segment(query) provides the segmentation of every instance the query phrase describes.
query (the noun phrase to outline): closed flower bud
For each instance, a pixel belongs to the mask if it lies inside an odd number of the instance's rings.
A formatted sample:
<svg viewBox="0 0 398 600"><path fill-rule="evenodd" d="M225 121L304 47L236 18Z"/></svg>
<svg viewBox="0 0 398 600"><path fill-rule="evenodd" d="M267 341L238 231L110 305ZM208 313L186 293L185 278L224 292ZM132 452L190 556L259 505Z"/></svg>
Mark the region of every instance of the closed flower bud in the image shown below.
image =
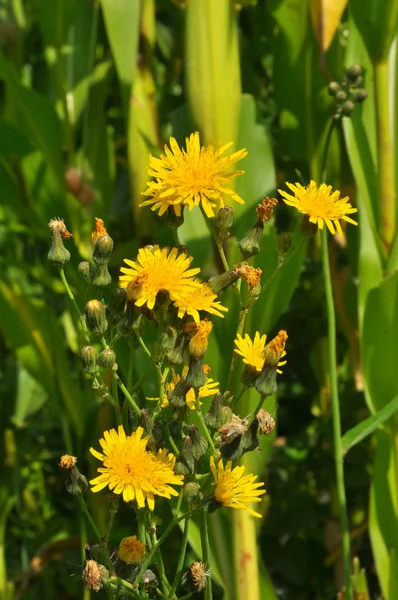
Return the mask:
<svg viewBox="0 0 398 600"><path fill-rule="evenodd" d="M263 233L264 227L264 223L259 219L246 237L239 241L238 245L243 256L247 259L253 256L258 254L260 251L260 243Z"/></svg>
<svg viewBox="0 0 398 600"><path fill-rule="evenodd" d="M76 466L77 459L69 455L62 456L59 464L61 468L66 469L66 488L68 492L74 495L79 495L87 491L88 487L88 482L85 476L80 473Z"/></svg>
<svg viewBox="0 0 398 600"><path fill-rule="evenodd" d="M338 91L335 97L338 102L343 102L347 99L347 95L345 91L341 90L339 91Z"/></svg>
<svg viewBox="0 0 398 600"><path fill-rule="evenodd" d="M51 246L47 256L48 260L56 267L61 267L70 260L70 252L65 247L63 243L63 239L68 239L73 236L68 231L63 220L61 219L51 219L48 225L51 230Z"/></svg>
<svg viewBox="0 0 398 600"><path fill-rule="evenodd" d="M94 245L93 260L95 264L99 265L103 265L108 263L110 259L111 254L113 250L114 244L112 238L108 235L104 235L99 237L95 240Z"/></svg>
<svg viewBox="0 0 398 600"><path fill-rule="evenodd" d="M109 348L105 348L100 354L97 361L97 364L102 367L106 369L114 369L116 359L116 355L114 351L113 350Z"/></svg>
<svg viewBox="0 0 398 600"><path fill-rule="evenodd" d="M351 81L355 81L358 77L362 75L362 69L360 65L356 64L353 65L347 69L346 73L346 77Z"/></svg>
<svg viewBox="0 0 398 600"><path fill-rule="evenodd" d="M88 374L93 375L97 372L97 353L96 349L92 346L84 346L81 351L81 356L83 364L83 371Z"/></svg>
<svg viewBox="0 0 398 600"><path fill-rule="evenodd" d="M330 82L328 88L328 92L330 96L335 97L337 93L338 93L340 89L340 85L335 81L331 81L333 82Z"/></svg>
<svg viewBox="0 0 398 600"><path fill-rule="evenodd" d="M220 393L216 393L214 397L208 413L205 415L204 420L206 424L209 428L214 430L218 429L227 422L231 419L232 414L232 410L227 406L223 406L223 397Z"/></svg>
<svg viewBox="0 0 398 600"><path fill-rule="evenodd" d="M205 587L207 583L206 578L209 576L206 572L205 566L203 562L197 562L193 562L191 566L188 571L184 573L181 580L181 584L184 589L189 592L193 593L197 593L202 591Z"/></svg>
<svg viewBox="0 0 398 600"><path fill-rule="evenodd" d="M154 589L158 586L158 582L155 574L152 570L148 569L144 572L142 579L142 581L145 587L145 589L149 590Z"/></svg>
<svg viewBox="0 0 398 600"><path fill-rule="evenodd" d="M361 89L356 90L353 95L353 101L359 103L363 102L366 98L367 98L368 94L366 90L362 88L359 88Z"/></svg>
<svg viewBox="0 0 398 600"><path fill-rule="evenodd" d="M177 457L174 467L174 472L177 474L184 475L188 475L192 473L193 472L190 468L186 462L186 461L181 455Z"/></svg>
<svg viewBox="0 0 398 600"><path fill-rule="evenodd" d="M91 281L91 267L89 262L87 261L83 261L79 263L78 268L78 272L81 277L88 283L92 282Z"/></svg>
<svg viewBox="0 0 398 600"><path fill-rule="evenodd" d="M186 382L189 388L197 389L205 385L207 378L203 368L203 357L199 358L192 356L190 358L189 370L186 378Z"/></svg>
<svg viewBox="0 0 398 600"><path fill-rule="evenodd" d="M85 314L89 330L100 336L107 330L108 324L106 317L105 308L103 304L99 301L94 299L86 303L85 310Z"/></svg>
<svg viewBox="0 0 398 600"><path fill-rule="evenodd" d="M218 236L221 241L229 236L229 231L233 225L234 218L234 214L233 209L229 206L225 206L219 210L216 224L218 232Z"/></svg>
<svg viewBox="0 0 398 600"><path fill-rule="evenodd" d="M193 451L193 445L192 440L189 436L185 436L182 442L181 449L181 455L189 469L192 474L195 469L195 465Z"/></svg>
<svg viewBox="0 0 398 600"><path fill-rule="evenodd" d="M238 280L239 276L235 267L219 275L211 277L208 281L208 285L217 296L218 296L233 283Z"/></svg>
<svg viewBox="0 0 398 600"><path fill-rule="evenodd" d="M205 320L203 320L198 323L190 322L185 325L185 331L188 335L192 336L189 343L189 352L191 357L200 358L204 355L207 349L208 345L208 339L213 327L212 322Z"/></svg>
<svg viewBox="0 0 398 600"><path fill-rule="evenodd" d="M281 233L278 237L276 245L276 250L278 254L278 257L284 257L289 250L291 246L292 242L292 238L290 234L286 233Z"/></svg>
<svg viewBox="0 0 398 600"><path fill-rule="evenodd" d="M110 318L115 323L119 322L124 316L126 311L127 301L127 297L126 290L122 288L116 288L111 295L110 300L108 306L108 314Z"/></svg>
<svg viewBox="0 0 398 600"><path fill-rule="evenodd" d="M256 416L259 426L259 431L265 435L269 435L275 428L275 421L269 412L264 409L260 409Z"/></svg>
<svg viewBox="0 0 398 600"><path fill-rule="evenodd" d="M85 583L85 587L90 590L97 592L104 586L104 583L109 579L109 574L106 568L102 565L91 559L86 562L83 572L83 578Z"/></svg>
<svg viewBox="0 0 398 600"><path fill-rule="evenodd" d="M183 489L183 493L185 501L189 503L194 501L198 496L200 492L200 488L199 484L193 481L190 481L185 484Z"/></svg>
<svg viewBox="0 0 398 600"><path fill-rule="evenodd" d="M162 363L167 353L174 348L177 337L177 330L171 326L167 326L160 336L157 346L154 358L155 362L159 364Z"/></svg>
<svg viewBox="0 0 398 600"><path fill-rule="evenodd" d="M257 378L255 384L256 389L262 397L266 397L275 393L278 389L276 379L276 366L265 364L260 374Z"/></svg>
<svg viewBox="0 0 398 600"><path fill-rule="evenodd" d="M136 307L135 305L128 301L124 318L120 321L118 329L119 329L122 335L128 336L134 334L142 329L145 320L144 315L141 308Z"/></svg>
<svg viewBox="0 0 398 600"><path fill-rule="evenodd" d="M342 108L342 112L344 116L351 116L355 108L355 104L351 100L347 100L343 105Z"/></svg>
<svg viewBox="0 0 398 600"><path fill-rule="evenodd" d="M179 407L186 407L186 395L190 387L187 383L185 377L181 377L181 379L177 383L173 390L169 391L167 394L168 400L171 406L178 408Z"/></svg>
<svg viewBox="0 0 398 600"><path fill-rule="evenodd" d="M176 340L175 345L173 348L167 351L165 357L168 362L173 365L177 365L181 364L184 360L184 355L189 343L189 338L184 332L179 334Z"/></svg>
<svg viewBox="0 0 398 600"><path fill-rule="evenodd" d="M178 229L184 222L184 216L183 212L184 208L183 206L181 210L181 215L176 214L173 206L169 206L169 207L167 211L167 222L169 226L173 229Z"/></svg>
<svg viewBox="0 0 398 600"><path fill-rule="evenodd" d="M208 448L208 442L204 438L200 436L199 429L194 425L189 426L189 436L192 442L192 453L195 460L199 460L206 452Z"/></svg>
<svg viewBox="0 0 398 600"><path fill-rule="evenodd" d="M91 271L91 281L92 285L99 287L104 287L108 285L113 281L109 273L107 264L102 264L100 265L96 265L92 266Z"/></svg>
<svg viewBox="0 0 398 600"><path fill-rule="evenodd" d="M251 366L252 365L245 365L245 367L242 373L240 378L242 383L245 388L249 388L254 386L259 374L256 368Z"/></svg>

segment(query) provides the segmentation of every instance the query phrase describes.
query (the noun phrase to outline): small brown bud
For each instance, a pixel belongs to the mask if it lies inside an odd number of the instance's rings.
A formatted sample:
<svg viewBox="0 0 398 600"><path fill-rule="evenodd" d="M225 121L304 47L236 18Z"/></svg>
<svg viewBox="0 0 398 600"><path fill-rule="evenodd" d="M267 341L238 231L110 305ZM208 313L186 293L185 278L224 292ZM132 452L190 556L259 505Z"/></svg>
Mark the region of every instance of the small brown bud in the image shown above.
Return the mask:
<svg viewBox="0 0 398 600"><path fill-rule="evenodd" d="M278 201L274 198L264 197L261 202L257 205L256 212L258 219L264 223L268 221L272 218L272 213L274 208L278 205Z"/></svg>
<svg viewBox="0 0 398 600"><path fill-rule="evenodd" d="M182 587L189 592L197 593L203 590L207 583L205 579L209 576L206 572L205 566L203 562L197 562L192 563L190 568L183 576L181 582Z"/></svg>
<svg viewBox="0 0 398 600"><path fill-rule="evenodd" d="M240 436L247 431L248 422L247 419L241 419L233 414L231 421L225 424L221 427L218 430L221 435L221 443L231 443L235 439Z"/></svg>
<svg viewBox="0 0 398 600"><path fill-rule="evenodd" d="M258 421L259 425L259 431L265 435L269 435L275 428L275 421L269 412L264 409L260 409L257 414L256 417Z"/></svg>
<svg viewBox="0 0 398 600"><path fill-rule="evenodd" d="M77 462L77 458L73 456L69 455L63 455L60 460L59 466L64 469L69 470L73 468L76 464Z"/></svg>

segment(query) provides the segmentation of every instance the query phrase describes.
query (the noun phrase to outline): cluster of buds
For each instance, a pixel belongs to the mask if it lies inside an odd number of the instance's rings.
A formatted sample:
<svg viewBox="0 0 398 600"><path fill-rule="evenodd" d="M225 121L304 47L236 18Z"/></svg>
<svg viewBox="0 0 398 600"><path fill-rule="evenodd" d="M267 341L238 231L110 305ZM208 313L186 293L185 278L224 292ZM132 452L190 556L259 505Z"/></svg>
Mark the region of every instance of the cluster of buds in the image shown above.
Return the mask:
<svg viewBox="0 0 398 600"><path fill-rule="evenodd" d="M328 90L329 91L329 95L333 97L336 107L334 118L338 120L344 117L350 117L355 109L355 105L364 101L367 97L367 92L363 85L364 81L362 68L357 63L348 68L341 83L334 81L330 82Z"/></svg>

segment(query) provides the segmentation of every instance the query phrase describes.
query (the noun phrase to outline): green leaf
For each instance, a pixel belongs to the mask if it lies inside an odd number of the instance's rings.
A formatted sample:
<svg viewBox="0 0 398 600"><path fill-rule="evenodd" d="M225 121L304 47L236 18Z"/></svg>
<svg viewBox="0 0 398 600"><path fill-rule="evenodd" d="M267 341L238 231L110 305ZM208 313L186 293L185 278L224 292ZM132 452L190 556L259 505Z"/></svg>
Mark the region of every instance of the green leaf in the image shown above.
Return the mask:
<svg viewBox="0 0 398 600"><path fill-rule="evenodd" d="M391 549L390 558L390 572L389 589L389 593L387 599L392 600L398 597L398 549L394 548L395 549Z"/></svg>
<svg viewBox="0 0 398 600"><path fill-rule="evenodd" d="M375 62L387 59L391 44L396 34L398 22L398 4L397 0L351 0L350 7L358 28L364 41L370 56Z"/></svg>
<svg viewBox="0 0 398 600"><path fill-rule="evenodd" d="M76 0L42 0L39 4L39 22L43 33L47 43L56 47L60 48L66 43L68 30L69 26L76 18L78 10L84 4Z"/></svg>
<svg viewBox="0 0 398 600"><path fill-rule="evenodd" d="M26 421L28 417L40 409L46 401L48 396L43 387L39 384L37 380L32 377L27 370L21 367L18 373L18 385L17 394L12 421L16 427L22 427L26 425Z"/></svg>
<svg viewBox="0 0 398 600"><path fill-rule="evenodd" d="M398 396L393 399L381 410L377 413L366 419L345 433L341 441L343 454L345 454L354 446L371 434L382 424L391 417L394 412L398 409Z"/></svg>

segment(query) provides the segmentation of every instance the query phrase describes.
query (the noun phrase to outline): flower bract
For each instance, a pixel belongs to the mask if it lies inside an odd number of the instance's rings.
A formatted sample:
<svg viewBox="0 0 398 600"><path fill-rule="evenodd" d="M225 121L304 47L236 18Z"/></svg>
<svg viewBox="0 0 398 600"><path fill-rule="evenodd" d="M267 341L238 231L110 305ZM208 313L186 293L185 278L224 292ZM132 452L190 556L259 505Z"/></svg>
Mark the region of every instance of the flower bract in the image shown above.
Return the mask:
<svg viewBox="0 0 398 600"><path fill-rule="evenodd" d="M180 148L175 138L171 137L169 141L170 148L165 146L165 153L158 158L150 155L148 172L154 179L147 183L148 187L144 194L150 198L142 202L139 206L152 205L152 210L158 210L160 215L164 214L169 207L173 207L176 215L181 216L183 206L187 206L189 210L200 204L208 217L215 217L213 207L224 208L224 195L239 203L244 204L240 196L228 187L233 179L244 172L230 169L238 161L248 155L245 148L227 156L223 156L225 152L232 144L231 142L217 148L210 144L203 148L200 144L199 133L195 132L186 139L186 150Z"/></svg>
<svg viewBox="0 0 398 600"><path fill-rule="evenodd" d="M340 191L336 190L332 192L332 187L323 183L318 187L315 181L311 180L310 184L304 187L299 183L294 184L290 183L285 183L294 195L282 190L278 190L282 196L285 203L296 208L300 212L308 216L310 222L316 224L322 231L324 223L332 234L338 233L343 236L340 221L342 219L357 226L357 223L349 217L347 215L357 212L357 209L351 206L348 197L340 198Z"/></svg>
<svg viewBox="0 0 398 600"><path fill-rule="evenodd" d="M149 248L140 248L136 262L128 259L123 260L130 268L122 267L120 271L124 274L119 277L119 286L126 289L128 298L138 306L142 306L146 304L149 309L153 309L157 295L161 291L168 292L171 300L175 300L185 293L200 285L193 277L199 272L200 268L189 269L192 258L183 253L179 254L177 248L161 248L154 246L153 250Z"/></svg>
<svg viewBox="0 0 398 600"><path fill-rule="evenodd" d="M258 476L254 475L244 475L245 466L237 466L232 470L232 461L228 461L225 466L221 459L216 466L213 455L210 458L210 465L215 481L214 499L220 504L233 508L246 510L254 516L261 518L261 514L253 510L250 506L251 503L256 503L261 501L260 496L266 493L266 489L259 489L264 487L264 482L255 482Z"/></svg>
<svg viewBox="0 0 398 600"><path fill-rule="evenodd" d="M149 437L142 438L144 428L140 427L128 437L120 424L117 431L113 429L104 432L104 437L99 440L103 454L90 447L90 452L97 458L102 461L104 466L98 469L100 475L89 482L93 486L92 491L97 492L108 486L114 494L122 494L124 502L136 501L139 508L143 508L147 504L150 510L154 511L154 496L158 495L169 499L179 494L170 485L182 485L184 476L174 473L173 469L176 457L165 449L159 450L157 455L145 449L146 448Z"/></svg>

